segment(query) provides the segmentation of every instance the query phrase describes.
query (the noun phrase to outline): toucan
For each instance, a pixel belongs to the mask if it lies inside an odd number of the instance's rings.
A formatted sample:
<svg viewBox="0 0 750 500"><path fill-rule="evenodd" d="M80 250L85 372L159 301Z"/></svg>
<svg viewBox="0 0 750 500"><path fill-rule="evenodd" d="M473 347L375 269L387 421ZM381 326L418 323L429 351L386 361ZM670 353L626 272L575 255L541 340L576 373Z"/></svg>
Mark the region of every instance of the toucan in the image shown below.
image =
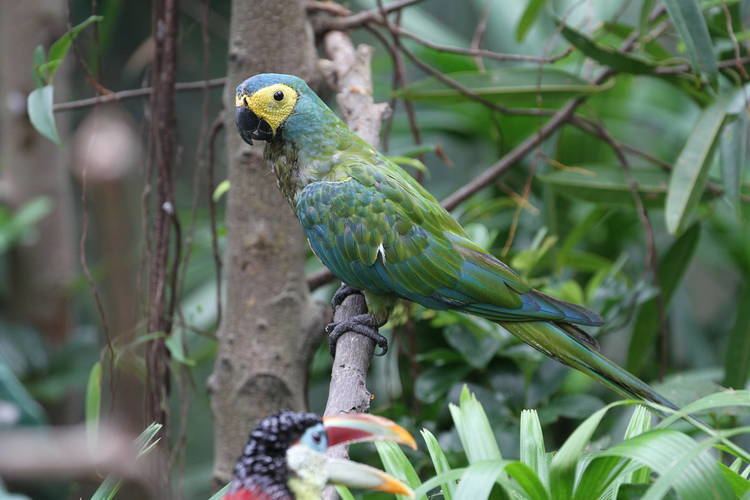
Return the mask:
<svg viewBox="0 0 750 500"><path fill-rule="evenodd" d="M224 500L319 500L326 485L331 484L380 491L412 497L413 493L410 488L397 479L375 468L345 459L328 457L325 452L330 446L380 440L396 442L416 449L416 442L408 431L388 419L374 415L349 413L322 418L313 413L283 411L263 419L252 432L234 469L234 476Z"/></svg>

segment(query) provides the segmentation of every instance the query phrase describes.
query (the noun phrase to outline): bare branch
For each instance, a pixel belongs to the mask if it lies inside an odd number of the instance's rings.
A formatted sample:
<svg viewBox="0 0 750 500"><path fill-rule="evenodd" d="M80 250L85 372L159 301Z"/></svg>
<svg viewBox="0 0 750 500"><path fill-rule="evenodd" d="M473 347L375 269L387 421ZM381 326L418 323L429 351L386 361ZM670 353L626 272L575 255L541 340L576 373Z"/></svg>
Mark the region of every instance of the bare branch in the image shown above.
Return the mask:
<svg viewBox="0 0 750 500"><path fill-rule="evenodd" d="M546 57L518 54L501 53L477 47L465 48L442 45L430 41L402 28L396 28L397 33L402 36L410 39L428 48L441 52L484 58L505 62L509 61L522 62L529 62L547 64L555 62L567 56L572 53L573 49L569 48L557 55ZM481 31L476 32L481 33Z"/></svg>
<svg viewBox="0 0 750 500"><path fill-rule="evenodd" d="M480 175L444 199L441 203L447 210L451 210L471 196L480 190L488 186L513 165L520 160L568 121L578 107L585 101L586 97L582 96L570 100L561 108L534 134L518 145ZM624 52L630 52L637 42L639 34L635 31L624 41L620 50ZM595 85L603 83L615 74L614 70L608 69L593 81ZM664 6L658 6L651 17L662 10Z"/></svg>
<svg viewBox="0 0 750 500"><path fill-rule="evenodd" d="M359 12L350 16L345 17L331 18L317 28L318 33L325 33L329 31L347 31L353 29L362 27L373 22L383 24L382 12L380 8L375 8L368 10ZM388 13L403 9L420 2L422 0L398 0L383 6L383 10Z"/></svg>
<svg viewBox="0 0 750 500"><path fill-rule="evenodd" d="M491 2L487 2L484 8L471 40L470 47L473 50L480 50L487 27L491 10ZM485 72L484 60L479 56L475 56L475 61L480 71Z"/></svg>
<svg viewBox="0 0 750 500"><path fill-rule="evenodd" d="M81 425L72 427L57 427L41 429L24 428L4 431L0 433L0 448L3 452L0 456L0 477L20 479L42 479L61 478L68 479L76 477L93 476L103 473L114 473L121 477L139 477L146 480L145 471L136 469L137 451L133 445L133 438L116 429L106 425L99 428L97 445L93 451L89 446L89 440L85 427Z"/></svg>
<svg viewBox="0 0 750 500"><path fill-rule="evenodd" d="M143 97L150 96L154 87L143 87L143 88L124 90L95 97L66 102L58 103L53 106L53 112L60 112L80 109L111 102ZM223 87L227 81L224 77L207 80L177 83L173 86L175 91L195 91Z"/></svg>
<svg viewBox="0 0 750 500"><path fill-rule="evenodd" d="M323 68L329 80L333 80L338 91L337 100L349 127L374 146L378 147L380 126L389 109L387 105L374 103L372 96L372 84L370 70L372 47L361 45L355 49L349 37L345 33L333 31L325 35L324 44L326 52L332 60L324 62ZM353 411L364 412L369 409L370 395L366 387L366 378L375 343L364 336L348 332L338 339L325 414L330 415ZM335 311L334 321L339 322L368 311L361 295L351 295ZM328 451L333 456L346 456L346 447L335 447ZM336 492L329 488L324 496L329 499L337 497Z"/></svg>

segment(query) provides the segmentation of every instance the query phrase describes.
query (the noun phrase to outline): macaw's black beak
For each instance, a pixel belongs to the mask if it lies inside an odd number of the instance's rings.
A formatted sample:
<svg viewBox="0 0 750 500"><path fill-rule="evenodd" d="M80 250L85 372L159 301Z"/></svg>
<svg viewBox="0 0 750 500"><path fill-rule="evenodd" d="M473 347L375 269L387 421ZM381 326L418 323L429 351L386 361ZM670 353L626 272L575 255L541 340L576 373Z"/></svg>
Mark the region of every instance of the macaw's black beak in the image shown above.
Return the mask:
<svg viewBox="0 0 750 500"><path fill-rule="evenodd" d="M236 124L240 134L244 141L251 145L253 144L252 139L266 141L270 141L273 137L274 133L270 125L265 120L261 119L251 110L245 106L238 106L236 109Z"/></svg>

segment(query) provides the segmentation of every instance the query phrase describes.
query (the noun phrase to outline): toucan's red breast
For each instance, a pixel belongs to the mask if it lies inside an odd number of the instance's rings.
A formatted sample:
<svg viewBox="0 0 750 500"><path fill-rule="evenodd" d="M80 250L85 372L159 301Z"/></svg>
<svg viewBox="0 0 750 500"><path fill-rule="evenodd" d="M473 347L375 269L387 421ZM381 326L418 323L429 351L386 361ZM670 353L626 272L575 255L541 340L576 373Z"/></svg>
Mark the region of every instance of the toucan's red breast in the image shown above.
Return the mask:
<svg viewBox="0 0 750 500"><path fill-rule="evenodd" d="M234 492L230 492L226 494L223 498L223 500L272 500L270 496L256 489L251 490L244 488L242 488Z"/></svg>

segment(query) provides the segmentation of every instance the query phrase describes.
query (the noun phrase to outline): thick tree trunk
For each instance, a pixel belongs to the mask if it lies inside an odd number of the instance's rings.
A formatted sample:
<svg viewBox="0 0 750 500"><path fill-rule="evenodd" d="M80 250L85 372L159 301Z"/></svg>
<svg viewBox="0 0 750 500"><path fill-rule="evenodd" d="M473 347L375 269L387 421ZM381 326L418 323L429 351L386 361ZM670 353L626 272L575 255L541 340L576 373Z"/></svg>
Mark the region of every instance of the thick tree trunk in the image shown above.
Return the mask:
<svg viewBox="0 0 750 500"><path fill-rule="evenodd" d="M306 22L304 0L233 0L232 7L227 88L225 92L226 120L230 189L228 199L227 225L229 237L226 264L227 280L226 309L218 334L219 346L213 374L209 381L215 425L215 477L220 483L230 478L233 466L252 426L261 418L282 408L301 410L306 407L307 376L309 360L323 326L322 310L310 302L303 267L306 247L298 223L277 188L275 178L262 158L261 144L251 148L241 141L234 123L234 95L236 85L253 74L264 72L292 73L309 80L314 74L316 58L312 32Z"/></svg>
<svg viewBox="0 0 750 500"><path fill-rule="evenodd" d="M15 320L35 326L53 345L62 343L70 331L72 322L70 292L69 287L74 276L76 265L76 241L70 176L66 168L67 158L65 149L56 146L33 129L26 114L26 96L34 87L32 76L32 54L35 47L41 44L46 47L66 30L65 0L0 0L0 109L0 164L2 168L2 202L16 208L37 197L46 197L52 204L52 212L38 223L35 238L24 242L12 251L10 269L10 311ZM65 96L65 69L56 76L55 91L57 96ZM65 140L64 127L60 127L61 134Z"/></svg>

